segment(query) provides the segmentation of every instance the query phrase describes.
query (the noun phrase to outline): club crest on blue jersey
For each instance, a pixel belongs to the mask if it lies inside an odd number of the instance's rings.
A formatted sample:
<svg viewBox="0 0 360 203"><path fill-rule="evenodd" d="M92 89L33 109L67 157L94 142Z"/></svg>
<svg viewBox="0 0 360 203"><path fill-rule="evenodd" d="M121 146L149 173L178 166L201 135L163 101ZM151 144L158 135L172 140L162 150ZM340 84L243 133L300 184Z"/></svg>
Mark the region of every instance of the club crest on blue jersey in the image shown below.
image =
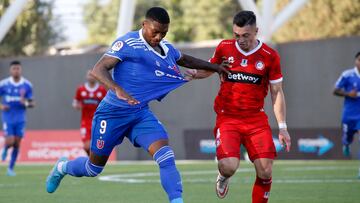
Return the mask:
<svg viewBox="0 0 360 203"><path fill-rule="evenodd" d="M103 149L104 147L104 140L98 139L97 140L97 144L96 145L98 149Z"/></svg>
<svg viewBox="0 0 360 203"><path fill-rule="evenodd" d="M173 66L168 66L168 68L174 71L178 74L180 75L181 73L178 67L176 67L178 66L174 64Z"/></svg>

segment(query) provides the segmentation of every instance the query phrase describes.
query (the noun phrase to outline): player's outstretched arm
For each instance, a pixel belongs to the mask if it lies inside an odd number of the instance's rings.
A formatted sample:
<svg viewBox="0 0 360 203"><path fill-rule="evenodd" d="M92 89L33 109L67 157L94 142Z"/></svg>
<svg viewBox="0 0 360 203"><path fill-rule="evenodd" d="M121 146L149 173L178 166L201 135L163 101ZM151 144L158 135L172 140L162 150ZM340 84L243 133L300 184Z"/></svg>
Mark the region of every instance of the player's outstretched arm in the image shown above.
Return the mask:
<svg viewBox="0 0 360 203"><path fill-rule="evenodd" d="M335 88L333 92L334 95L339 96L354 98L358 97L357 96L357 89L355 88L349 92L345 92L344 90L339 88Z"/></svg>
<svg viewBox="0 0 360 203"><path fill-rule="evenodd" d="M214 73L214 71L204 70L191 69L187 69L185 72L185 79L190 80L188 81L195 79L202 79L206 78L210 76ZM231 66L229 62L226 57L222 57L223 61L222 61L221 65L228 68L231 68ZM222 75L220 75L220 78L223 82L223 78Z"/></svg>
<svg viewBox="0 0 360 203"><path fill-rule="evenodd" d="M279 140L282 145L286 150L288 152L290 151L291 143L291 139L289 134L287 130L286 119L286 106L285 99L282 87L282 82L277 82L279 83L271 84L270 87L271 95L273 106L274 113L279 126Z"/></svg>
<svg viewBox="0 0 360 203"><path fill-rule="evenodd" d="M184 67L192 69L198 69L216 72L220 74L228 74L230 73L224 65L220 64L214 64L207 62L207 61L196 58L189 55L183 54L181 58L177 61L177 64Z"/></svg>
<svg viewBox="0 0 360 203"><path fill-rule="evenodd" d="M188 81L195 79L202 79L206 78L210 76L215 73L212 71L204 70L188 69L187 69L184 74L185 74L185 79L190 80Z"/></svg>
<svg viewBox="0 0 360 203"><path fill-rule="evenodd" d="M133 105L139 104L140 102L135 99L131 96L121 87L117 84L115 82L112 78L109 72L110 70L114 68L117 63L121 61L120 60L116 58L104 55L95 65L93 69L91 70L90 74L103 84L109 89L113 90L116 94L118 98L127 101L128 104Z"/></svg>

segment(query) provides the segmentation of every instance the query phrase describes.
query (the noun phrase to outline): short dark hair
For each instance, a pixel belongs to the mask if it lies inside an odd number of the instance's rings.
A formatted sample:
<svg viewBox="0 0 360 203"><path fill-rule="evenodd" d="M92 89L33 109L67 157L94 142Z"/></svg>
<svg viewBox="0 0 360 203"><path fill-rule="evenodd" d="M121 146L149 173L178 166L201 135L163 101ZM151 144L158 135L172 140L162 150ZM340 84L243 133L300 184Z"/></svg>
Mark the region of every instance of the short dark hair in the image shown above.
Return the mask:
<svg viewBox="0 0 360 203"><path fill-rule="evenodd" d="M251 11L244 10L239 12L234 16L233 20L233 24L234 24L240 27L243 27L247 25L255 25L256 23L256 15Z"/></svg>
<svg viewBox="0 0 360 203"><path fill-rule="evenodd" d="M10 62L10 66L15 65L21 65L20 61L16 60Z"/></svg>
<svg viewBox="0 0 360 203"><path fill-rule="evenodd" d="M146 19L154 20L155 21L160 23L161 24L169 24L170 22L170 18L167 11L163 8L159 7L151 7L146 13Z"/></svg>
<svg viewBox="0 0 360 203"><path fill-rule="evenodd" d="M355 58L359 57L360 55L360 51L356 53Z"/></svg>

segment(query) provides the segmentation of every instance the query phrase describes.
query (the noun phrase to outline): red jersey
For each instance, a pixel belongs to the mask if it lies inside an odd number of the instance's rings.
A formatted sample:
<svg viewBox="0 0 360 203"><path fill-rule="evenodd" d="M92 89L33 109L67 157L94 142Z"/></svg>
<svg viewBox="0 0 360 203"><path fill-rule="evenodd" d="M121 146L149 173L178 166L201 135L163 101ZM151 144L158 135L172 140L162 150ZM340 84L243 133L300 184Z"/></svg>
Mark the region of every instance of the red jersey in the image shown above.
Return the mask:
<svg viewBox="0 0 360 203"><path fill-rule="evenodd" d="M96 84L96 86L92 88L86 83L85 84L78 87L76 93L74 100L80 103L82 108L81 122L81 126L85 126L83 127L90 126L91 128L92 119L97 107L100 102L105 96L107 92L107 90L102 86L98 84Z"/></svg>
<svg viewBox="0 0 360 203"><path fill-rule="evenodd" d="M217 114L221 113L232 114L240 114L248 110L252 111L253 110L257 111L262 109L264 105L264 100L267 94L270 83L282 82L282 76L280 64L280 58L277 52L265 44L260 41L256 48L255 48L249 52L244 52L239 46L235 39L231 40L223 40L217 47L213 56L210 60L211 63L221 64L225 57L232 66L230 69L231 74L225 77L222 83L218 94L215 100L214 108Z"/></svg>

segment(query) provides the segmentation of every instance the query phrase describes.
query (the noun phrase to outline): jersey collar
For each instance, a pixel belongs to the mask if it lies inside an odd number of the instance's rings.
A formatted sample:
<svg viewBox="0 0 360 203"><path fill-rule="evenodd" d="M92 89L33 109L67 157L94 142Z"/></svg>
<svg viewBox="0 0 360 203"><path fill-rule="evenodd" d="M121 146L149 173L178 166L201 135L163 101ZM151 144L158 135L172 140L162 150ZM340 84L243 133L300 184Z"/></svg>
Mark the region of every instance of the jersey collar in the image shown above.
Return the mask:
<svg viewBox="0 0 360 203"><path fill-rule="evenodd" d="M360 73L357 67L355 66L354 69L356 74L360 79Z"/></svg>
<svg viewBox="0 0 360 203"><path fill-rule="evenodd" d="M22 76L18 82L15 82L14 78L10 76L9 79L10 83L15 86L18 86L24 83L24 79Z"/></svg>
<svg viewBox="0 0 360 203"><path fill-rule="evenodd" d="M144 38L142 34L142 29L140 29L139 32L140 39L144 42L145 46L151 51L160 57L164 59L165 57L166 59L169 49L164 43L164 40L161 40L159 44L164 51L165 55L164 56L159 53L158 52L154 50L154 48L150 46Z"/></svg>
<svg viewBox="0 0 360 203"><path fill-rule="evenodd" d="M238 51L242 54L246 56L248 56L254 53L260 49L262 45L262 41L258 40L257 41L259 42L257 46L255 48L248 52L243 51L238 44L238 43L235 39L235 45Z"/></svg>
<svg viewBox="0 0 360 203"><path fill-rule="evenodd" d="M98 90L99 85L97 82L94 87L90 87L89 83L85 83L85 85L84 86L87 91L92 92L94 92L97 88Z"/></svg>

